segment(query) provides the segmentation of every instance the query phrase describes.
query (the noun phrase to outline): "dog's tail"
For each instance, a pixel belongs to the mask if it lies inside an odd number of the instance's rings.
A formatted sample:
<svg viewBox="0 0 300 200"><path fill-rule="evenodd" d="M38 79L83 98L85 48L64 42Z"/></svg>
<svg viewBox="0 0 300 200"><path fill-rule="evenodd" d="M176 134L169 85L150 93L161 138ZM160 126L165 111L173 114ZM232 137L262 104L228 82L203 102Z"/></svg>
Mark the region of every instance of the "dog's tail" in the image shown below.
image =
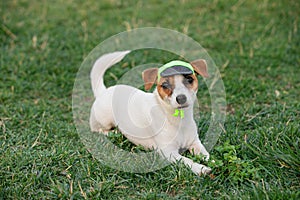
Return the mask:
<svg viewBox="0 0 300 200"><path fill-rule="evenodd" d="M105 54L99 58L97 60L94 64L90 74L91 80L92 89L95 97L100 95L102 92L106 90L106 86L104 84L103 78L105 71L113 65L117 63L123 59L130 51L118 51L116 52Z"/></svg>

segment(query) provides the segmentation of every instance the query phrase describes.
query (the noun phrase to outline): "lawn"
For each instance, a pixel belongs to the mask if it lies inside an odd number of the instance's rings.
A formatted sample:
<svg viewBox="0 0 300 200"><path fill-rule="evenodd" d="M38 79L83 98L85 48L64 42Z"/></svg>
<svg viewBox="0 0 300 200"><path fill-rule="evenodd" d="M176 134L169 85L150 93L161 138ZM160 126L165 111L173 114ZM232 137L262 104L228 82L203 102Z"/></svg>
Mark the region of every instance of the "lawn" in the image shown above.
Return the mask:
<svg viewBox="0 0 300 200"><path fill-rule="evenodd" d="M195 1L182 0L174 1L133 1L111 0L96 1L58 0L49 1L25 0L0 1L0 39L1 43L0 68L0 199L196 199L300 199L300 193L300 77L300 2L296 0L253 1L233 0ZM226 91L227 113L225 125L218 142L210 153L216 162L207 164L213 167L213 175L198 177L182 164L170 165L156 171L145 173L131 173L111 168L98 161L83 144L73 122L72 105L72 94L77 72L85 58L93 48L109 37L124 31L143 27L160 27L178 31L194 39L204 47L219 68ZM146 52L141 52L120 67L113 68L106 77L107 84L115 84L122 75L139 64L154 61L165 61L168 54L155 53L148 56ZM201 117L198 123L202 132L208 129L210 116L210 104L205 87L202 85ZM139 149L117 134L109 139L127 151ZM186 155L200 162L201 159L187 154Z"/></svg>

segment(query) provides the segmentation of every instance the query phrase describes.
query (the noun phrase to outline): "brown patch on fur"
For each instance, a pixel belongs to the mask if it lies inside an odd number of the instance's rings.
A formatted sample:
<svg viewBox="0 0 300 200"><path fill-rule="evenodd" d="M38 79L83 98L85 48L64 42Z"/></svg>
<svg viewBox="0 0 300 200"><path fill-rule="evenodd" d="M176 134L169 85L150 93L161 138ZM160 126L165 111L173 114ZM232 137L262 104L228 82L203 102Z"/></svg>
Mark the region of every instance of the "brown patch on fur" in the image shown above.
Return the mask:
<svg viewBox="0 0 300 200"><path fill-rule="evenodd" d="M166 99L166 98L171 96L173 92L174 86L175 88L174 83L174 77L161 77L159 83L157 85L157 90L161 98L162 99ZM169 87L166 87L167 86Z"/></svg>
<svg viewBox="0 0 300 200"><path fill-rule="evenodd" d="M158 68L152 68L148 69L144 71L143 70L142 77L144 81L144 84L145 90L150 90L152 86L153 86L157 78Z"/></svg>
<svg viewBox="0 0 300 200"><path fill-rule="evenodd" d="M208 78L209 76L209 75L207 71L207 65L206 61L202 59L198 59L198 60L193 61L190 63L194 69L196 73L200 75L205 78Z"/></svg>
<svg viewBox="0 0 300 200"><path fill-rule="evenodd" d="M190 75L188 75L184 76L183 82L186 87L191 90L196 91L198 90L198 80L196 75L194 74ZM193 80L193 82L191 83L187 82L188 77L189 78L192 78Z"/></svg>

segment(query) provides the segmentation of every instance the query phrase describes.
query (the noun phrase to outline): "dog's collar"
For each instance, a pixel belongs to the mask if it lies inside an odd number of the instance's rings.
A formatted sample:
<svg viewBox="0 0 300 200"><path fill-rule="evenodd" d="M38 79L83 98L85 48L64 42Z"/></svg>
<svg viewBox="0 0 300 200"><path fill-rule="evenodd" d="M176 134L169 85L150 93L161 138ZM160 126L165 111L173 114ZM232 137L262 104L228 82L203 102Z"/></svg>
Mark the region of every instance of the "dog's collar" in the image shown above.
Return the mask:
<svg viewBox="0 0 300 200"><path fill-rule="evenodd" d="M158 83L161 77L176 75L179 74L194 74L194 70L191 64L183 61L177 60L175 60L167 63L158 69ZM172 67L173 69L168 71L168 69L171 69Z"/></svg>

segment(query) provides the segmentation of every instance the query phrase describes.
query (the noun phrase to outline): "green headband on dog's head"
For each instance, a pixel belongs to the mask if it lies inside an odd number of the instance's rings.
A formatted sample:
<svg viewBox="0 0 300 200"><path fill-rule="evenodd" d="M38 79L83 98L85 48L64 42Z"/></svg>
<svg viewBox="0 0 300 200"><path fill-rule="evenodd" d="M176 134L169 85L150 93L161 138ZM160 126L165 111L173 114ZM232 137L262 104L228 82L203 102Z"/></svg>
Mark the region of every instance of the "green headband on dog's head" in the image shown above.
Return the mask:
<svg viewBox="0 0 300 200"><path fill-rule="evenodd" d="M173 76L174 75L179 75L179 74L183 75L194 74L194 70L191 64L183 61L176 60L167 63L158 69L158 83L161 77Z"/></svg>

